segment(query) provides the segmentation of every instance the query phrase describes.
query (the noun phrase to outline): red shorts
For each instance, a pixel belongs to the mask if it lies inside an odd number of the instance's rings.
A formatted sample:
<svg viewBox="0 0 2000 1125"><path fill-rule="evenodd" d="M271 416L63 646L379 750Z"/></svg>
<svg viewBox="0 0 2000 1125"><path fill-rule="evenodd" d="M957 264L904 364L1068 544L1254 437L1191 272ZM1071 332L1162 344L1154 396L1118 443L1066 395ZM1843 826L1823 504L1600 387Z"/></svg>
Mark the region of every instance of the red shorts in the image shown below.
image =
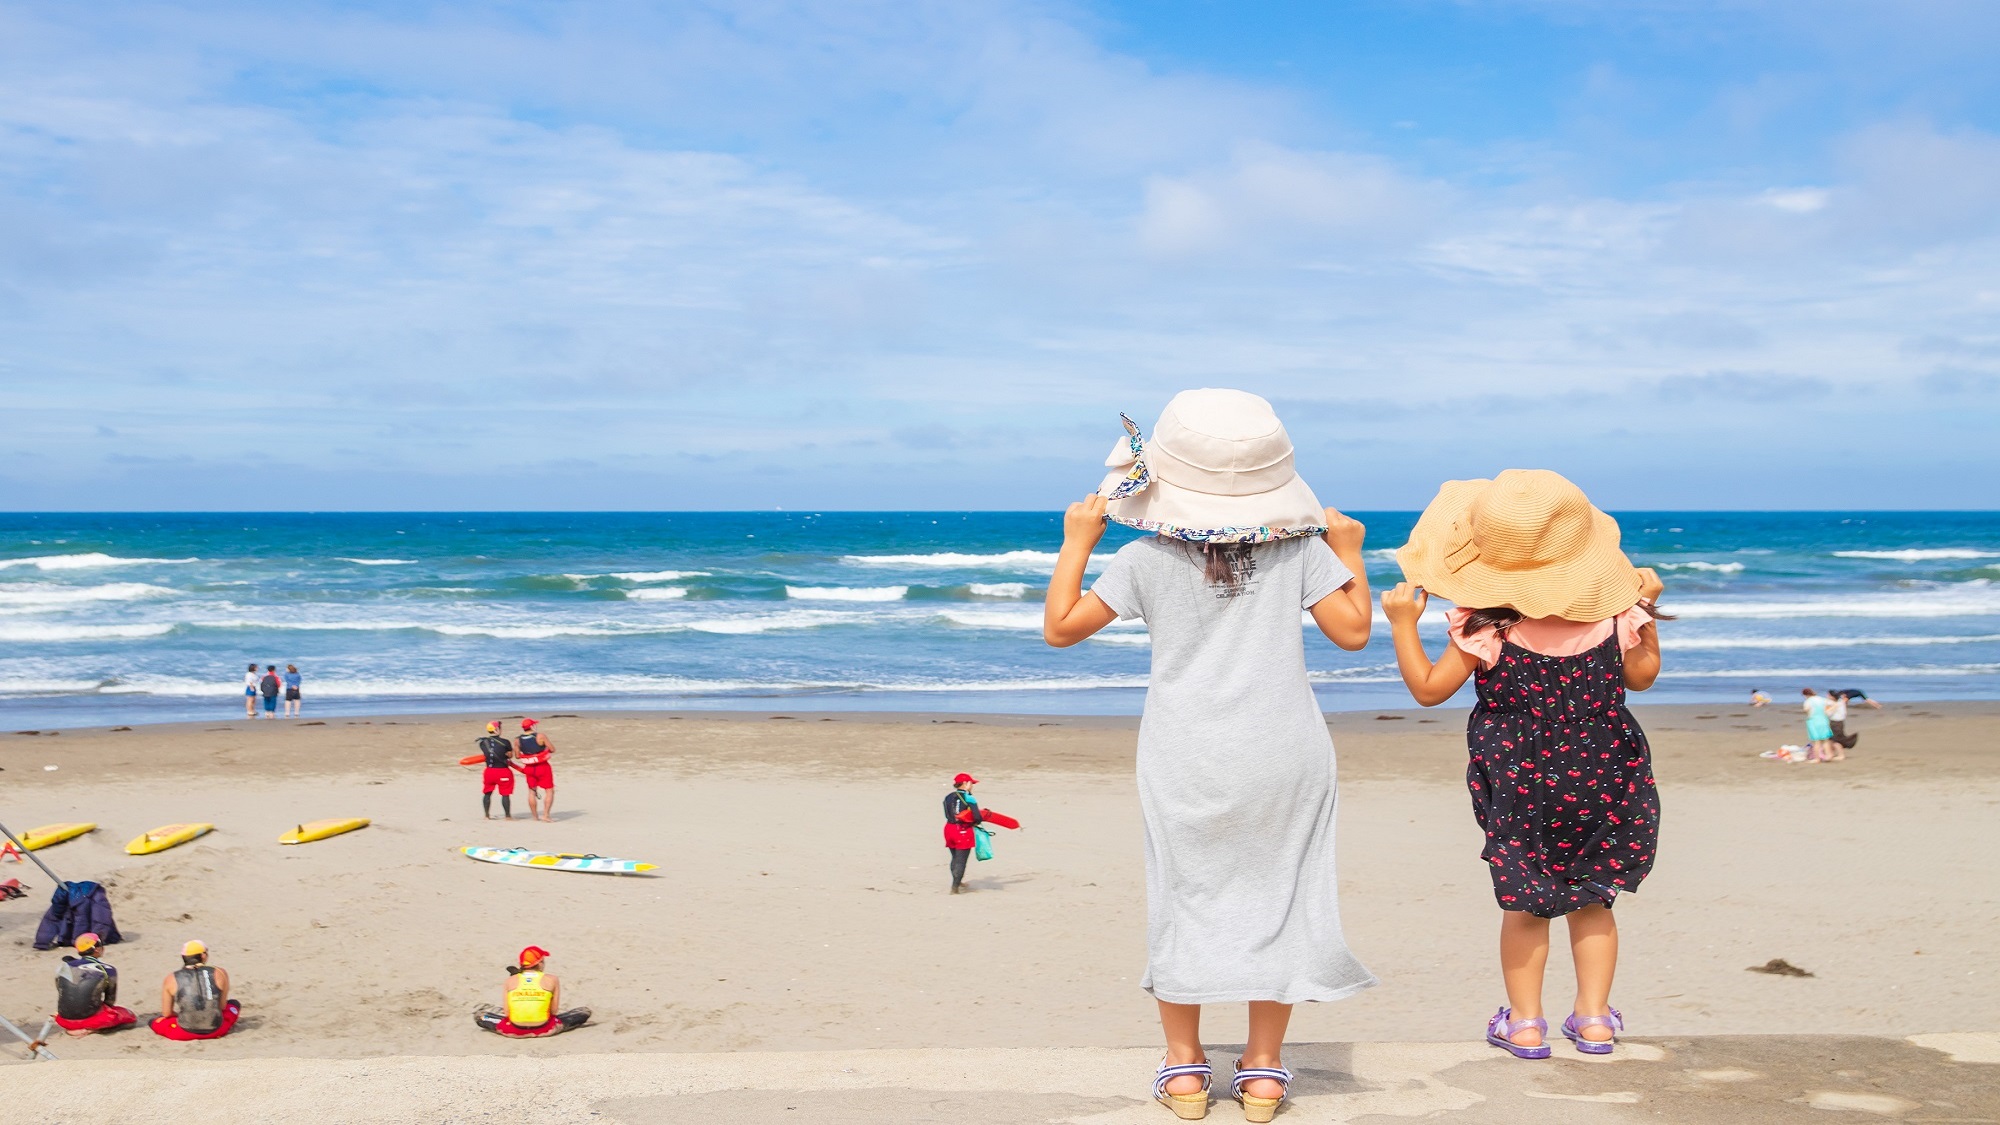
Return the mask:
<svg viewBox="0 0 2000 1125"><path fill-rule="evenodd" d="M137 1018L135 1013L128 1009L116 1006L106 1006L93 1016L79 1020L70 1020L57 1016L53 1017L55 1024L67 1031L101 1031L121 1027L135 1023Z"/></svg>
<svg viewBox="0 0 2000 1125"><path fill-rule="evenodd" d="M524 780L528 788L542 790L553 790L553 769L547 762L537 764L532 764L522 767Z"/></svg>
<svg viewBox="0 0 2000 1125"><path fill-rule="evenodd" d="M483 770L482 793L489 794L497 792L503 795L512 795L515 786L514 771L511 767L494 768L489 766Z"/></svg>
<svg viewBox="0 0 2000 1125"><path fill-rule="evenodd" d="M181 1041L216 1039L227 1035L236 1024L240 1015L241 1007L239 1001L231 1000L225 1006L219 1028L213 1032L201 1033L191 1032L181 1028L173 1014L166 1014L155 1018L149 1025L152 1031L165 1038Z"/></svg>

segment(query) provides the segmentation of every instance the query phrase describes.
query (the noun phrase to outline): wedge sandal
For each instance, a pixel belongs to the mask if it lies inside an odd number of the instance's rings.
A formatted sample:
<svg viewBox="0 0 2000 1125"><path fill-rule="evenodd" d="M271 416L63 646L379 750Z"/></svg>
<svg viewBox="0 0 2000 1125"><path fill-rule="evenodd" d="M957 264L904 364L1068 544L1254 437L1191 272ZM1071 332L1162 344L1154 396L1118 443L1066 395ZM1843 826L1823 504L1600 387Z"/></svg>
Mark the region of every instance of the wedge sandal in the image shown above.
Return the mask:
<svg viewBox="0 0 2000 1125"><path fill-rule="evenodd" d="M1180 1120L1202 1120L1207 1115L1213 1078L1212 1066L1208 1061L1170 1065L1163 1059L1154 1083L1154 1099L1167 1106ZM1170 1080L1188 1076L1198 1077L1203 1081L1199 1092L1188 1094L1169 1093L1165 1088Z"/></svg>
<svg viewBox="0 0 2000 1125"><path fill-rule="evenodd" d="M1242 1106L1246 1121L1254 1123L1267 1123L1272 1121L1277 1110L1289 1095L1289 1086L1293 1078L1293 1073L1284 1067L1268 1068L1257 1067L1245 1068L1239 1057L1231 1081L1232 1097ZM1282 1089L1279 1098L1265 1098L1245 1093L1242 1087L1248 1082L1260 1079L1270 1079L1278 1082Z"/></svg>

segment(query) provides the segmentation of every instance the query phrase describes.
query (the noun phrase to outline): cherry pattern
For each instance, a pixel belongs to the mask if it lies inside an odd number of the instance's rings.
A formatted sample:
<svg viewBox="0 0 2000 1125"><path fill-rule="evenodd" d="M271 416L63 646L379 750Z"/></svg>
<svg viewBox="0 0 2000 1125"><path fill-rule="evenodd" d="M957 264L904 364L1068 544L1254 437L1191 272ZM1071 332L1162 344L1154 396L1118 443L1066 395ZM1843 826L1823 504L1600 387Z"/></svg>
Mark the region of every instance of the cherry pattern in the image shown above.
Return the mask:
<svg viewBox="0 0 2000 1125"><path fill-rule="evenodd" d="M1489 865L1498 906L1552 919L1596 902L1611 906L1619 892L1636 890L1654 863L1658 835L1659 801L1646 737L1625 704L1622 659L1615 630L1601 645L1577 656L1547 656L1506 642L1496 662L1476 676L1477 702L1468 723L1469 762L1467 776L1476 818L1487 839L1481 856Z"/></svg>

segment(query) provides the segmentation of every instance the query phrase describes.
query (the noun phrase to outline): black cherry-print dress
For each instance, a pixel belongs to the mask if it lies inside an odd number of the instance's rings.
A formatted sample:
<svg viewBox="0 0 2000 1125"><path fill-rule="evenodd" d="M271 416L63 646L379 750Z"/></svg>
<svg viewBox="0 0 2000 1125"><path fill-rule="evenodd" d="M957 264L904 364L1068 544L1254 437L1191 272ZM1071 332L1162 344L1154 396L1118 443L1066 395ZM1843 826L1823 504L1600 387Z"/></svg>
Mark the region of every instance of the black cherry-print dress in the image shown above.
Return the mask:
<svg viewBox="0 0 2000 1125"><path fill-rule="evenodd" d="M1626 706L1622 656L1616 629L1602 644L1575 656L1547 656L1506 641L1491 667L1476 674L1478 701L1468 721L1469 764L1467 778L1477 820L1487 837L1483 851L1499 906L1549 919L1597 902L1611 906L1619 892L1635 890L1655 862L1660 808L1647 739Z"/></svg>

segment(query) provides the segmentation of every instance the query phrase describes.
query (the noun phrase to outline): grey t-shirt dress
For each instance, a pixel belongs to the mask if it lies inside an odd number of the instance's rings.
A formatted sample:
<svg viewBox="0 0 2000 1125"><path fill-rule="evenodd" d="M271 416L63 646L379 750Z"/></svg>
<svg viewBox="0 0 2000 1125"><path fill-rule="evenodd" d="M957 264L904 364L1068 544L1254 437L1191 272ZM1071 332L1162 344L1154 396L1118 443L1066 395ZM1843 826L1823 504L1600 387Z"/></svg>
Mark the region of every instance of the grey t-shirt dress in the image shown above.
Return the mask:
<svg viewBox="0 0 2000 1125"><path fill-rule="evenodd" d="M1152 637L1151 673L1138 742L1137 778L1144 823L1148 908L1148 968L1141 986L1164 1002L1193 1004L1262 1000L1289 1003L1336 1000L1372 986L1376 980L1347 950L1340 923L1335 855L1336 775L1333 743L1306 676L1301 611L1343 586L1353 576L1318 536L1260 544L1249 554L1244 582L1234 593L1206 583L1201 547L1150 535L1121 547L1091 590L1122 618L1142 618Z"/></svg>

